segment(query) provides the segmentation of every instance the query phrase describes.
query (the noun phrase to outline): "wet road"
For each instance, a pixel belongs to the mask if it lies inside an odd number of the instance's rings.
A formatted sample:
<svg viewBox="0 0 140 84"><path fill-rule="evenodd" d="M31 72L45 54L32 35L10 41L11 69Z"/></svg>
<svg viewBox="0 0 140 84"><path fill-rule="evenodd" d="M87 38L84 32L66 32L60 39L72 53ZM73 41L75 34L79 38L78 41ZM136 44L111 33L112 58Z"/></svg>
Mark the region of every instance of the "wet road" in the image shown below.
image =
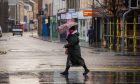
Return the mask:
<svg viewBox="0 0 140 84"><path fill-rule="evenodd" d="M60 71L47 71L43 72L26 72L10 73L1 73L0 76L0 84L74 84L78 83L79 84L140 84L140 73L138 72L105 72L101 71L103 72L98 71L90 72L88 76L82 76L82 72L75 71L71 71L69 75L70 76L62 76L58 73L60 73Z"/></svg>
<svg viewBox="0 0 140 84"><path fill-rule="evenodd" d="M118 84L119 83L124 84L133 83L131 82L138 84L140 83L140 57L138 56L132 57L134 56L116 56L115 57L114 52L107 51L109 52L96 52L99 50L97 49L82 48L82 55L85 60L86 63L91 72L88 74L88 78L86 78L82 76L83 70L81 67L72 67L70 70L70 74L68 77L64 77L59 74L60 72L64 70L65 66L66 56L64 53L63 44L58 43L54 42L50 42L44 41L30 37L30 33L24 33L23 37L19 36L14 36L13 38L12 34L4 34L4 38L0 38L0 51L7 52L6 54L0 54L0 84L46 84L55 83L55 84L59 83L59 84L68 82L73 83L97 84L114 84L114 83Z"/></svg>

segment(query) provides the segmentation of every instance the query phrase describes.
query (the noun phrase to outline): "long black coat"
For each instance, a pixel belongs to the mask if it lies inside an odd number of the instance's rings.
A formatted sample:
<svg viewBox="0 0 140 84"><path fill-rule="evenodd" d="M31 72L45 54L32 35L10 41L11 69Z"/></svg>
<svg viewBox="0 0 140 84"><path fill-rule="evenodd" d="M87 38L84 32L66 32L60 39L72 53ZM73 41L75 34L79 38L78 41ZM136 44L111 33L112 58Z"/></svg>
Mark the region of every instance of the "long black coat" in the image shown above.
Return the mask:
<svg viewBox="0 0 140 84"><path fill-rule="evenodd" d="M75 66L81 66L85 65L85 63L82 57L81 56L81 50L79 44L79 37L78 39L79 33L74 33L76 34L73 34L69 36L68 36L66 40L68 41L68 44L67 44L63 47L68 48L68 53L67 62L66 66L72 66L70 65Z"/></svg>

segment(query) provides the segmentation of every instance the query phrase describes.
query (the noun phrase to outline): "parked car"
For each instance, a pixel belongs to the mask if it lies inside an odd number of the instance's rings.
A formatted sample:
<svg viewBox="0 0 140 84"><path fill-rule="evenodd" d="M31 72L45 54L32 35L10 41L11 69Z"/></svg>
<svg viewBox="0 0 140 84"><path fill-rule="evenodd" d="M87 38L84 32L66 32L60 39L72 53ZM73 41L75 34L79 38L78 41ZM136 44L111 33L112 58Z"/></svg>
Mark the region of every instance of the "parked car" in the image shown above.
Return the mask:
<svg viewBox="0 0 140 84"><path fill-rule="evenodd" d="M2 37L2 29L0 25L0 37Z"/></svg>
<svg viewBox="0 0 140 84"><path fill-rule="evenodd" d="M14 25L12 30L13 34L13 36L16 35L21 35L22 37L23 34L22 25L18 24L16 25Z"/></svg>

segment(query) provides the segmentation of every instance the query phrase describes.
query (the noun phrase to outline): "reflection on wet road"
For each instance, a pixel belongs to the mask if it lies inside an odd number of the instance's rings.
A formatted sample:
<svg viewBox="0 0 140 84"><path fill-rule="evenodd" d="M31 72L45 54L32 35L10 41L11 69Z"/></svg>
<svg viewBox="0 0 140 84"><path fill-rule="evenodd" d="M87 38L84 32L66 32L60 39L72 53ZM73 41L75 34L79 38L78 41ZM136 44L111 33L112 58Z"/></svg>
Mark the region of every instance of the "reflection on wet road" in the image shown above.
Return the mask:
<svg viewBox="0 0 140 84"><path fill-rule="evenodd" d="M62 44L54 42L48 42L36 39L29 37L29 34L24 33L23 37L14 36L14 37L9 35L6 39L8 40L4 41L0 42L1 51L5 51L8 53L4 54L0 54L0 84L76 84L74 83L83 84L140 84L140 56L114 56L114 52L111 51L107 52L103 50L86 48L81 47L82 57L84 58L87 65L91 72L86 77L82 76L83 72L80 67L76 67L71 69L69 75L70 76L65 77L60 75L59 73L65 68L65 64L67 56L64 54L64 50L63 48L64 44Z"/></svg>
<svg viewBox="0 0 140 84"><path fill-rule="evenodd" d="M85 84L140 84L140 72L110 72L94 71L89 73L87 77L86 75L85 78L82 74L82 72L76 71L70 71L70 72L69 76L63 76L59 74L62 71L45 71L43 72L25 72L9 73L0 73L0 84L72 84L76 83Z"/></svg>

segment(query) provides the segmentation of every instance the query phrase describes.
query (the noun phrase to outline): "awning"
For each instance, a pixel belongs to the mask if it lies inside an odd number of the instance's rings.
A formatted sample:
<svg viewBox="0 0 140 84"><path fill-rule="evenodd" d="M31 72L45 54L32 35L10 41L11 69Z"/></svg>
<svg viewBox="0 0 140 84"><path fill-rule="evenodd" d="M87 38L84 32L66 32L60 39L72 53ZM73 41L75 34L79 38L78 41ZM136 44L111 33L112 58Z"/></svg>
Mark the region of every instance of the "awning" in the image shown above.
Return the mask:
<svg viewBox="0 0 140 84"><path fill-rule="evenodd" d="M108 10L101 7L97 7L99 8L95 8L94 11L94 17L100 17L107 16L111 16L110 12Z"/></svg>

